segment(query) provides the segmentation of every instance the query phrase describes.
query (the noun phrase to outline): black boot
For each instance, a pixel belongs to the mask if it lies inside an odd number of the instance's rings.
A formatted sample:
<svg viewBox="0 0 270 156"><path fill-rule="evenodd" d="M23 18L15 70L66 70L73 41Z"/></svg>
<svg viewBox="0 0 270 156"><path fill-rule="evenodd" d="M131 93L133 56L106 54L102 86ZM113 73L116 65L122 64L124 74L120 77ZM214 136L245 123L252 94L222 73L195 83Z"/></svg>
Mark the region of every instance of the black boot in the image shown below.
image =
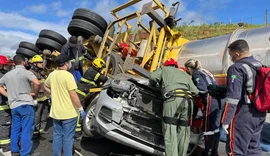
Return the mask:
<svg viewBox="0 0 270 156"><path fill-rule="evenodd" d="M214 145L214 140L210 139L206 140L205 141L205 150L203 155L206 156L211 156L212 154L213 149Z"/></svg>
<svg viewBox="0 0 270 156"><path fill-rule="evenodd" d="M219 144L220 133L216 133L215 135L213 148L212 152L212 156L219 156L218 152L218 148Z"/></svg>

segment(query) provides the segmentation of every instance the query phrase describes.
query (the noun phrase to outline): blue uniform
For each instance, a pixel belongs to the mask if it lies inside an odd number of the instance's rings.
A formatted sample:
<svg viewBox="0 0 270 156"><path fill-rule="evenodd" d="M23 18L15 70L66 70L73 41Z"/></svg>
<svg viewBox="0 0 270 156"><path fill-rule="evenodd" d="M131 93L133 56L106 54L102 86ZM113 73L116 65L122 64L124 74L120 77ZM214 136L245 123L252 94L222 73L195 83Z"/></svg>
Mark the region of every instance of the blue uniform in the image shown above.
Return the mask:
<svg viewBox="0 0 270 156"><path fill-rule="evenodd" d="M221 119L221 117L225 103L224 104L224 100L221 100L221 108L219 108L219 105L217 100L212 98L207 92L207 88L209 84L217 85L217 83L213 75L209 72L202 70L195 70L192 75L192 79L195 85L200 91L200 96L205 107L204 112L204 128L205 148L205 155L218 155L218 146L220 133L219 131Z"/></svg>
<svg viewBox="0 0 270 156"><path fill-rule="evenodd" d="M224 113L222 120L222 124L226 125L230 124L229 133L227 137L226 150L228 154L235 155L261 156L261 150L259 146L260 142L261 131L265 120L266 114L265 112L259 112L255 107L249 100L248 95L254 91L255 85L255 79L256 73L254 69L252 69L246 64L239 62L234 64L228 69L227 74L227 86L226 105ZM263 65L251 56L242 59L239 61L251 62L254 66L259 67Z"/></svg>

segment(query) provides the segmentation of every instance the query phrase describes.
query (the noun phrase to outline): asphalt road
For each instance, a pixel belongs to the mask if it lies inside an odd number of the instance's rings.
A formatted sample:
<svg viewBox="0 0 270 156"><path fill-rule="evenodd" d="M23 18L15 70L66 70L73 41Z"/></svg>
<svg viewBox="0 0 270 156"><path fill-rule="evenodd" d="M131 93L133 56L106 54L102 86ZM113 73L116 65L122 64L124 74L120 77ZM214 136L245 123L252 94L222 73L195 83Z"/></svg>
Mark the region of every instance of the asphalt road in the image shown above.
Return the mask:
<svg viewBox="0 0 270 156"><path fill-rule="evenodd" d="M114 156L148 156L148 154L142 152L126 146L117 143L112 141L105 138L99 139L94 139L83 137L82 141L74 142L75 149L80 152L82 156L109 156L113 154L111 153L117 154ZM49 125L48 130L49 134L43 134L40 138L36 139L33 139L33 147L32 152L33 150L32 156L51 156L52 154L52 137L53 139L52 132L53 132L51 123ZM219 148L219 155L222 156L226 156L225 149L225 144L221 142ZM195 152L192 156L201 156L203 151L203 147L198 147ZM268 153L263 153L263 156L270 156L270 154ZM74 154L74 156L78 155Z"/></svg>

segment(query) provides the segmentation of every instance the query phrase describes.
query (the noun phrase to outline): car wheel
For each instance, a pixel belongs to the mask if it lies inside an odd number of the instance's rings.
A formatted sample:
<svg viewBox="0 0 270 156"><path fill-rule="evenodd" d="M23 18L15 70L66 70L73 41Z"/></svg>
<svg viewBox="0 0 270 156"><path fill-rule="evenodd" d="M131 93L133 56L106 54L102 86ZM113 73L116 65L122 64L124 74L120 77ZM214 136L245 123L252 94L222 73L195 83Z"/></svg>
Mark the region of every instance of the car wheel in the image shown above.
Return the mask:
<svg viewBox="0 0 270 156"><path fill-rule="evenodd" d="M93 24L83 20L79 19L74 19L69 23L68 27L68 31L71 35L78 36L83 36L84 38L88 38L93 35L98 35L102 37L103 37L104 33L96 26Z"/></svg>
<svg viewBox="0 0 270 156"><path fill-rule="evenodd" d="M21 43L20 41L19 48L21 48L28 49L36 53L39 53L39 49L37 48L35 44L28 42L22 41Z"/></svg>
<svg viewBox="0 0 270 156"><path fill-rule="evenodd" d="M98 14L87 9L80 8L75 10L73 15L72 18L73 19L77 19L84 20L95 25L96 26L97 26L104 34L106 30L108 25L107 24L106 20L101 16Z"/></svg>
<svg viewBox="0 0 270 156"><path fill-rule="evenodd" d="M94 129L92 125L92 120L94 116L94 112L96 105L98 97L99 96L95 97L87 107L86 112L86 116L83 120L82 124L84 133L89 137L94 138L102 138L102 136L94 130Z"/></svg>
<svg viewBox="0 0 270 156"><path fill-rule="evenodd" d="M36 42L36 46L41 50L44 51L42 50L46 49L53 51L56 50L60 52L61 52L62 45L59 43L51 39L45 38L38 38Z"/></svg>
<svg viewBox="0 0 270 156"><path fill-rule="evenodd" d="M58 33L54 31L45 29L43 31L42 29L39 35L39 37L43 38L47 38L55 41L61 44L62 45L64 45L67 41L67 39L65 37Z"/></svg>
<svg viewBox="0 0 270 156"><path fill-rule="evenodd" d="M32 58L33 56L37 55L37 53L31 50L24 48L19 48L16 50L16 54L18 54L22 55L28 59Z"/></svg>
<svg viewBox="0 0 270 156"><path fill-rule="evenodd" d="M111 71L107 73L111 73L109 74L114 75L122 73L122 72L119 66L123 67L124 63L124 62L120 55L114 52L111 53L110 64L109 69L107 70ZM104 58L105 63L106 61L108 56L107 54Z"/></svg>

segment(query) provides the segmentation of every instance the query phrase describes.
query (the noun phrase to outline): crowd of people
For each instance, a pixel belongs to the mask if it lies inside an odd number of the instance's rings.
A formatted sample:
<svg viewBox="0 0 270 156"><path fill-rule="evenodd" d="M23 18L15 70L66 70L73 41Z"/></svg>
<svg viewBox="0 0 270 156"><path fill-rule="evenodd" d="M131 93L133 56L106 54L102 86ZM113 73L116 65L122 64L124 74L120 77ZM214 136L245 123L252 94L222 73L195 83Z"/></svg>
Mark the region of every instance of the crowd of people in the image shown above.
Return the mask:
<svg viewBox="0 0 270 156"><path fill-rule="evenodd" d="M53 122L53 139L52 150L54 156L72 156L73 138L80 140L82 135L80 122L86 117L85 108L85 98L91 88L99 87L109 79L100 72L105 66L105 60L98 58L94 58L89 55L83 45L78 42L77 37L72 36L69 41L62 49L61 54L55 58L57 69L47 75L43 71L44 65L44 61L41 55L35 55L30 61L32 66L28 71L25 67L27 62L24 56L20 55L15 55L13 59L15 65L15 69L8 69L8 59L4 56L0 56L0 104L0 146L3 153L14 156L30 156L32 148L32 137L38 137L46 132L46 126L48 117L52 118ZM266 116L266 112L259 112L246 96L254 91L256 71L244 65L243 60L251 63L258 67L263 65L253 57L249 51L249 47L246 41L242 40L237 40L228 47L231 58L234 63L227 71L227 87L226 98L219 101L209 95L208 88L209 85L218 85L217 81L212 73L203 68L200 61L191 59L184 63L185 69L180 71L177 62L171 58L164 63L160 68L150 74L149 85L156 86L158 83L164 99L162 119L162 126L164 137L165 150L164 155L169 156L185 156L187 152L190 140L190 133L191 119L193 115L194 99L198 99L195 104L203 103L200 108L203 113L203 131L205 146L204 156L219 156L218 150L220 133L220 126L228 135L226 150L228 155L244 155L261 156L261 150L259 146L260 134ZM92 61L92 66L83 73L83 57Z"/></svg>

